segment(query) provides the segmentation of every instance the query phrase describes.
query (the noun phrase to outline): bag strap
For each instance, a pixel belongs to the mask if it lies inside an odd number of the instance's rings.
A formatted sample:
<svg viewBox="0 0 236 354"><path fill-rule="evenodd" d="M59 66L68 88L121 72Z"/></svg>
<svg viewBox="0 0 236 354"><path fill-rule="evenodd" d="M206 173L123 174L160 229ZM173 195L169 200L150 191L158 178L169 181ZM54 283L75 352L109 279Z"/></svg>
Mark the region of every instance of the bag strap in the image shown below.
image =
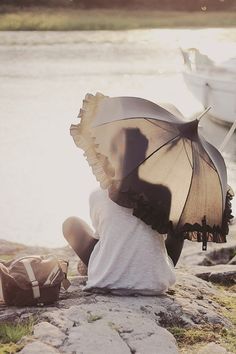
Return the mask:
<svg viewBox="0 0 236 354"><path fill-rule="evenodd" d="M60 271L58 264L54 266L54 267L48 276L48 277L44 283L44 285L48 285L53 284L53 283L57 276Z"/></svg>
<svg viewBox="0 0 236 354"><path fill-rule="evenodd" d="M10 267L16 263L17 262L22 262L25 267L28 276L30 281L31 281L34 298L39 298L40 296L40 290L38 282L35 277L34 271L33 270L31 266L31 262L33 259L37 259L41 260L42 258L43 257L37 255L33 255L31 256L26 256L15 260L15 261L11 262ZM64 274L64 279L62 280L62 284L65 290L69 288L71 284L69 280L67 279L67 275L69 263L68 261L59 258L58 262L61 269ZM54 280L58 274L59 270L58 265L56 265L51 272L48 277L44 284L45 285L47 285L52 284Z"/></svg>
<svg viewBox="0 0 236 354"><path fill-rule="evenodd" d="M36 280L34 272L31 266L31 261L28 259L22 259L21 261L23 264L25 268L28 275L29 279L31 282L33 292L33 296L35 299L40 298L40 291L38 281Z"/></svg>
<svg viewBox="0 0 236 354"><path fill-rule="evenodd" d="M61 269L64 275L64 279L62 281L62 285L66 291L70 287L71 283L70 282L67 278L67 274L68 270L69 262L65 260L60 259L59 261L58 259L58 264L53 268L45 282L44 285L48 285L53 284L53 283Z"/></svg>
<svg viewBox="0 0 236 354"><path fill-rule="evenodd" d="M4 302L3 290L2 285L2 280L0 276L0 303L3 302Z"/></svg>
<svg viewBox="0 0 236 354"><path fill-rule="evenodd" d="M21 262L25 260L29 261L29 259L36 259L41 260L42 258L42 257L37 255L33 255L31 256L26 256L19 258L15 260L10 263L10 267L11 267L16 263L20 261L21 261Z"/></svg>
<svg viewBox="0 0 236 354"><path fill-rule="evenodd" d="M65 260L59 259L59 263L62 270L64 274L64 278L62 282L62 284L65 290L67 290L70 286L71 284L67 277L68 268L69 266L69 262Z"/></svg>

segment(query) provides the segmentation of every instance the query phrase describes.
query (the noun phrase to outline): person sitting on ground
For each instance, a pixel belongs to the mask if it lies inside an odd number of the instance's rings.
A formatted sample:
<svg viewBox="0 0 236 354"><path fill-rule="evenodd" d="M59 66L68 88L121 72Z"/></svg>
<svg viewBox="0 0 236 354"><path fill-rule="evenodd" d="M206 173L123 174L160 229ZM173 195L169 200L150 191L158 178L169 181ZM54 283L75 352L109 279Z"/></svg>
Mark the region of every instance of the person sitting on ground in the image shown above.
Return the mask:
<svg viewBox="0 0 236 354"><path fill-rule="evenodd" d="M85 265L88 267L88 279L85 290L94 291L102 291L118 294L132 294L136 293L144 295L156 295L164 293L171 286L175 283L174 267L178 261L183 245L183 240L173 238L171 235L161 235L132 214L132 209L122 207L112 201L108 195L108 191L102 190L97 190L91 194L89 202L91 219L95 232L81 219L77 217L69 217L63 224L63 233L65 238Z"/></svg>

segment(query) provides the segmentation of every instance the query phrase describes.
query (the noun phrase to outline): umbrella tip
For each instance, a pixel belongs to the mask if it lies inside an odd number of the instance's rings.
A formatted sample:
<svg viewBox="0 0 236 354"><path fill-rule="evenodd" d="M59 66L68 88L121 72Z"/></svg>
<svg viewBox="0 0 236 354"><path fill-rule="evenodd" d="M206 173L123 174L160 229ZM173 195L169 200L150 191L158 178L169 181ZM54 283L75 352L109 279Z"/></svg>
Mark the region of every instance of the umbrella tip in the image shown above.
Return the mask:
<svg viewBox="0 0 236 354"><path fill-rule="evenodd" d="M196 119L196 120L200 121L203 116L213 107L210 106L206 108Z"/></svg>

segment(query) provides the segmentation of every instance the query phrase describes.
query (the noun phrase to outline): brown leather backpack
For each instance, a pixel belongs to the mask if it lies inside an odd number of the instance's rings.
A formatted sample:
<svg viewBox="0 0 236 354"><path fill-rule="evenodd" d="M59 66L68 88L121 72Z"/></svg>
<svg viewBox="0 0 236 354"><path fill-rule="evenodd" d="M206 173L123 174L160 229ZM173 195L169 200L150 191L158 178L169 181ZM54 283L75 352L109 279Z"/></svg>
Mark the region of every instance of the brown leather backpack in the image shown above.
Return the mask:
<svg viewBox="0 0 236 354"><path fill-rule="evenodd" d="M0 262L0 296L6 305L23 306L28 306L50 304L58 300L61 283L66 290L70 285L70 283L67 278L68 261L60 260L55 255L41 256L36 256L32 255L32 256L23 257L9 262Z"/></svg>

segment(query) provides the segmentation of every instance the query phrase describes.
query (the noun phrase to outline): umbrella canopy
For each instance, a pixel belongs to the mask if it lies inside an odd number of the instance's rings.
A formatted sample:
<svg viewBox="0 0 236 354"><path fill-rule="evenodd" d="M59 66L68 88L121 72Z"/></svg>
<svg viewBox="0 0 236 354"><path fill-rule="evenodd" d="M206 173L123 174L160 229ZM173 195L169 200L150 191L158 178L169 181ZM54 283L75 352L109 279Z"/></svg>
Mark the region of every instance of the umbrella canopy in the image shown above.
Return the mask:
<svg viewBox="0 0 236 354"><path fill-rule="evenodd" d="M228 189L226 167L223 158L217 149L207 142L198 132L198 120L187 122L183 121L177 111L174 115L163 107L141 98L127 97L110 98L99 94L95 96L87 94L79 115L81 119L80 124L71 126L71 134L77 146L83 149L86 157L94 173L102 188L108 189L110 198L119 205L133 209L133 214L142 220L160 233L172 232L176 237L183 237L193 241L203 241L203 249L206 249L207 241L220 242L226 242L226 235L228 231L228 224L231 217L230 201L232 197Z"/></svg>

